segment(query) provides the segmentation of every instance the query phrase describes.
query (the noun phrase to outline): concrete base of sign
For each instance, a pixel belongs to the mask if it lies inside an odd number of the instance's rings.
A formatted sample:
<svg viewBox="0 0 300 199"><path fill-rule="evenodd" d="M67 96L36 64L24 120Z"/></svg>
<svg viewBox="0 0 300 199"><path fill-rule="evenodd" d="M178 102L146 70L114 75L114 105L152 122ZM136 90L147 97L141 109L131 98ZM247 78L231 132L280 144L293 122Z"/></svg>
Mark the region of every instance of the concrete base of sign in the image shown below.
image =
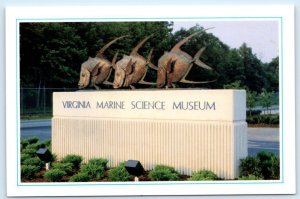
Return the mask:
<svg viewBox="0 0 300 199"><path fill-rule="evenodd" d="M109 160L108 167L115 167L121 162L131 159L138 160L141 162L145 170L151 170L158 164L162 164L174 167L179 173L190 175L194 172L205 169L215 172L219 177L227 179L233 179L238 177L239 160L247 156L247 125L244 119L228 121L221 121L185 120L183 114L182 119L174 119L170 120L162 118L155 118L155 111L152 111L152 119L139 118L108 118L96 117L68 116L54 115L52 122L52 151L60 158L70 154L74 154L81 155L86 161L92 158L105 158ZM133 91L121 91L126 94L134 96ZM217 108L221 109L218 105L218 101L214 101ZM88 92L84 92L87 100L89 95ZM195 90L194 92L208 92ZM68 93L64 93L67 99ZM235 93L231 90L227 92Z"/></svg>

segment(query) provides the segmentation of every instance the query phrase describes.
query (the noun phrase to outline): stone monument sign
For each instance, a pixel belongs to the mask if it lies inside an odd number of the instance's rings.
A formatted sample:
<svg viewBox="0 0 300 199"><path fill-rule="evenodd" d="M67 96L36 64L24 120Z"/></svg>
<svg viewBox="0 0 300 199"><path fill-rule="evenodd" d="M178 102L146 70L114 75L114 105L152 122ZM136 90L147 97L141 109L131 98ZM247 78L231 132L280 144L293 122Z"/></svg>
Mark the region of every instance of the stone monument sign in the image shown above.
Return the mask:
<svg viewBox="0 0 300 199"><path fill-rule="evenodd" d="M85 161L92 158L101 157L109 160L108 167L115 167L121 162L131 159L140 161L146 170L152 169L155 165L160 164L172 166L180 173L190 175L194 172L204 169L213 171L220 177L227 179L233 179L238 177L238 168L240 159L247 156L246 111L246 92L242 90L189 90L173 89L169 90L122 90L90 92L58 92L53 95L52 143L52 149L59 159L69 154L82 155Z"/></svg>

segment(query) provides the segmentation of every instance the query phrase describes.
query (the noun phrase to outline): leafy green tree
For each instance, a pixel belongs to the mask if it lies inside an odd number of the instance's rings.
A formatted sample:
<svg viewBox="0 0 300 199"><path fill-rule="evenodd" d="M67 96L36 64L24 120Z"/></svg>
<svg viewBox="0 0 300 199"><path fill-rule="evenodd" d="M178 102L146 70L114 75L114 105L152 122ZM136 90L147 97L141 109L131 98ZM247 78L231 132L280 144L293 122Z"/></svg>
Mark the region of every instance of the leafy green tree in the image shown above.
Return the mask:
<svg viewBox="0 0 300 199"><path fill-rule="evenodd" d="M244 71L245 77L244 82L242 82L242 84L247 86L250 90L258 92L263 88L264 88L264 84L265 72L262 67L263 65L261 61L257 58L255 54L252 53L252 48L248 47L246 43L243 43L241 47L239 49L240 56L242 56L245 73Z"/></svg>
<svg viewBox="0 0 300 199"><path fill-rule="evenodd" d="M252 115L252 111L255 106L256 106L257 98L257 93L254 91L247 90L247 99L246 101L247 107L249 110L249 114L251 118Z"/></svg>
<svg viewBox="0 0 300 199"><path fill-rule="evenodd" d="M279 91L279 58L278 55L275 59L274 57L270 63L264 65L264 70L266 73L266 87L268 91L272 91L277 92Z"/></svg>
<svg viewBox="0 0 300 199"><path fill-rule="evenodd" d="M270 106L271 108L272 102L272 98L274 95L274 93L273 92L269 92L264 88L263 87L261 94L260 92L259 99L260 103L262 106L263 107L267 109L266 112L268 113L269 111Z"/></svg>
<svg viewBox="0 0 300 199"><path fill-rule="evenodd" d="M246 87L241 85L241 81L239 80L238 80L237 81L227 84L222 87L225 89L246 89Z"/></svg>
<svg viewBox="0 0 300 199"><path fill-rule="evenodd" d="M161 22L72 22L54 23L50 22L44 23L21 23L20 28L20 77L21 87L50 88L48 87L73 88L77 86L81 64L90 57L94 57L97 51L108 42L117 37L129 35L113 44L105 53L106 59L111 60L117 51L119 51L119 59L125 54L129 54L134 46L145 37L154 34L139 51L141 55L147 57L151 49L154 48L153 55L151 61L156 66L159 59L165 51L170 51L173 46L181 39L197 31L203 31L203 27L197 25L189 29L182 29L172 34L172 22L159 21ZM197 81L218 80L214 82L206 84L184 84L178 83L178 87L194 87L223 88L223 86L239 80L242 87L247 86L251 91L260 92L263 87L268 91L278 91L279 75L279 57L274 58L270 63L262 63L245 43L238 49L232 49L211 33L204 31L199 34L191 39L182 46L182 49L193 57L200 48L207 47L201 56L201 60L213 68L213 71L209 71L194 65L186 79ZM24 100L24 103L31 103L35 101L36 107L40 107L43 96L39 91L31 91ZM157 71L149 69L145 80L155 82ZM137 84L137 88L143 86Z"/></svg>

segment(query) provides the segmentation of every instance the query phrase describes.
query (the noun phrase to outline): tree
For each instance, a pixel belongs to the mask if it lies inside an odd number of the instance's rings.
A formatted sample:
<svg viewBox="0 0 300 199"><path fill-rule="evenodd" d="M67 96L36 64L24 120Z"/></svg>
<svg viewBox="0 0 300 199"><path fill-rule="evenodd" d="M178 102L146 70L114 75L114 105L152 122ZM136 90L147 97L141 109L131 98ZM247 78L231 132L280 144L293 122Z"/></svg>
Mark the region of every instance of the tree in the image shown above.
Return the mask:
<svg viewBox="0 0 300 199"><path fill-rule="evenodd" d="M259 96L260 104L261 102L262 107L268 109L266 110L267 114L269 112L270 114L269 109L271 107L272 103L272 98L274 95L274 93L272 92L266 92L268 91L264 88L263 87L262 91Z"/></svg>
<svg viewBox="0 0 300 199"><path fill-rule="evenodd" d="M274 57L270 63L264 65L264 70L266 73L266 87L268 91L272 91L277 92L279 91L279 58L278 55L275 59Z"/></svg>
<svg viewBox="0 0 300 199"><path fill-rule="evenodd" d="M197 31L204 31L192 38L182 46L182 49L193 57L200 48L207 47L201 56L202 61L213 68L214 70L210 71L194 65L188 74L187 79L195 81L199 81L218 80L214 82L206 84L185 84L177 83L181 87L194 87L223 88L223 86L238 81L242 87L248 87L250 91L260 92L263 87L270 91L278 91L278 86L279 80L278 76L279 58L274 58L269 64L263 64L245 43L239 49L231 49L218 38L212 34L205 31L203 27L197 25L189 29L182 29L172 34L172 22L159 21L161 22L107 22L37 23L21 23L20 28L20 62L20 81L22 87L35 87L39 88L48 87L58 87L73 88L77 86L81 64L90 57L94 57L97 51L108 42L117 37L129 35L113 44L104 54L110 61L118 50L120 59L124 54L128 55L136 44L148 35L154 34L139 51L140 54L147 57L151 49L154 49L151 61L156 66L159 59L165 51L170 51L173 46L181 39ZM146 81L156 82L156 71L149 69L147 73ZM137 85L137 87L142 87L142 85Z"/></svg>
<svg viewBox="0 0 300 199"><path fill-rule="evenodd" d="M239 49L240 56L242 57L243 61L244 70L245 78L242 84L246 85L249 89L253 91L260 92L263 87L264 89L265 81L264 83L265 74L262 63L252 52L252 49L247 46L244 42L241 47Z"/></svg>
<svg viewBox="0 0 300 199"><path fill-rule="evenodd" d="M257 98L257 93L255 91L251 91L247 89L247 99L246 101L247 107L249 110L249 114L251 118L252 115L252 111L255 106L256 106Z"/></svg>

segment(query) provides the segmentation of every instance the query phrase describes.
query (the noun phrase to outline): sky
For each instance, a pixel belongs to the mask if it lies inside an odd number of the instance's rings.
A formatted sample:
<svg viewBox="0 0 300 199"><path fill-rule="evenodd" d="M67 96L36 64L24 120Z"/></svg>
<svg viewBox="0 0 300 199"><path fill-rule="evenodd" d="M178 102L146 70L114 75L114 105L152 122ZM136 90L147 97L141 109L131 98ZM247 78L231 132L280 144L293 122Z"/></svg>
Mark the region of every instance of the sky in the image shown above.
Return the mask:
<svg viewBox="0 0 300 199"><path fill-rule="evenodd" d="M267 63L279 55L279 22L275 20L253 21L254 20L249 21L187 21L174 21L173 32L174 32L183 28L187 29L194 26L197 24L205 28L215 27L207 31L207 32L211 33L220 39L223 43L227 44L230 48L238 48L244 43L246 43L248 47L252 47L252 52L263 62Z"/></svg>

